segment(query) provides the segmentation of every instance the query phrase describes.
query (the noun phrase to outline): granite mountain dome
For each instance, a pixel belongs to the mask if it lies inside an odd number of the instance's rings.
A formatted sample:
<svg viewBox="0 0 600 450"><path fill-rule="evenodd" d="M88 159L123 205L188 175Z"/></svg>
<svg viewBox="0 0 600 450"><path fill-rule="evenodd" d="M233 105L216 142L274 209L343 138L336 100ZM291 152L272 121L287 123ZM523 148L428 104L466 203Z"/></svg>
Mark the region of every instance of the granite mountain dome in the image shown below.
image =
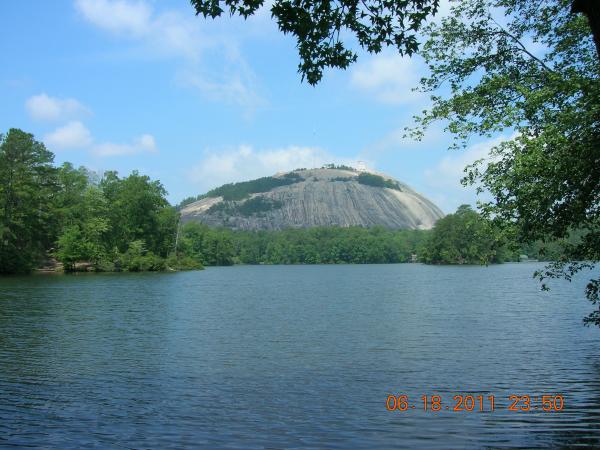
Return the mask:
<svg viewBox="0 0 600 450"><path fill-rule="evenodd" d="M212 226L223 226L228 228L246 230L275 230L293 227L334 226L362 226L369 227L378 225L395 229L430 229L444 214L436 205L404 184L385 175L357 170L349 167L330 165L320 169L300 169L246 182L227 184L213 190L181 208L182 222L197 221Z"/></svg>

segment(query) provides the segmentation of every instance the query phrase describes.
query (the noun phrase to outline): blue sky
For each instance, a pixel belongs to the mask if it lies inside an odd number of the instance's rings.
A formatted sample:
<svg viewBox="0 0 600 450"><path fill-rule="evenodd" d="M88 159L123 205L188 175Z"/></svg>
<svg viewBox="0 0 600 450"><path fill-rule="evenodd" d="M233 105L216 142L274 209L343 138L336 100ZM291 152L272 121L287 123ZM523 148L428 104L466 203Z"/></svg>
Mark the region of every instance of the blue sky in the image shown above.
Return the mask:
<svg viewBox="0 0 600 450"><path fill-rule="evenodd" d="M404 127L412 124L412 115L428 106L427 97L410 91L425 72L423 64L418 58L402 58L390 50L375 56L360 52L358 62L345 71L330 69L316 88L302 82L297 71L298 57L293 38L279 33L266 8L247 21L226 17L214 21L196 17L188 0L55 0L51 2L24 0L0 2L0 15L4 18L0 34L0 50L4 58L0 75L0 132L15 127L31 132L56 154L56 163L67 161L99 171L117 169L122 176L136 169L162 181L173 204L226 182L250 179L300 167L314 167L330 162L353 164L363 160L370 168L390 175L410 185L436 202L446 212L452 212L460 203L475 203L475 191L459 186L463 166L485 154L491 142L478 142L463 152L446 151L450 138L441 127L431 129L422 143L402 138Z"/></svg>

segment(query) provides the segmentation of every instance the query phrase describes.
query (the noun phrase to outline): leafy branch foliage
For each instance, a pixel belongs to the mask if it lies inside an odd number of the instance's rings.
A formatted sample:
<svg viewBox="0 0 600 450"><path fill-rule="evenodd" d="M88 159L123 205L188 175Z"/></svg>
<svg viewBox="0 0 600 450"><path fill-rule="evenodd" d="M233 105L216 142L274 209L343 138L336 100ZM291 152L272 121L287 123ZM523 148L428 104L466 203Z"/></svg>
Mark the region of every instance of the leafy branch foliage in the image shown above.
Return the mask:
<svg viewBox="0 0 600 450"><path fill-rule="evenodd" d="M321 80L324 68L328 67L347 68L358 57L350 44L341 39L348 34L355 38L361 47L372 53L379 53L384 46L395 46L401 54L411 55L418 49L416 34L427 17L435 13L439 5L439 0L275 0L270 7L271 14L284 34L291 34L295 37L300 58L298 70L303 79L314 85ZM263 6L265 0L190 0L197 13L207 17L216 18L226 10L232 15L239 15L245 18L256 13L259 8Z"/></svg>
<svg viewBox="0 0 600 450"><path fill-rule="evenodd" d="M479 190L491 193L492 199L480 205L485 216L521 243L565 239L576 230L584 234L578 244L569 245L560 261L535 274L542 280L548 277L562 277L570 280L575 273L593 266L600 256L600 66L587 17L572 14L570 0L467 0L453 3L451 14L438 24L432 24L423 31L429 36L422 52L431 73L421 81L421 90L434 93L433 106L418 118L412 134L419 138L434 121L443 121L456 138L454 147L464 147L472 135L489 136L504 131L512 132L512 137L492 149L489 158L477 162L468 168L464 183L477 185ZM587 290L588 299L598 306L598 278L591 278ZM586 323L600 325L600 308L585 319Z"/></svg>

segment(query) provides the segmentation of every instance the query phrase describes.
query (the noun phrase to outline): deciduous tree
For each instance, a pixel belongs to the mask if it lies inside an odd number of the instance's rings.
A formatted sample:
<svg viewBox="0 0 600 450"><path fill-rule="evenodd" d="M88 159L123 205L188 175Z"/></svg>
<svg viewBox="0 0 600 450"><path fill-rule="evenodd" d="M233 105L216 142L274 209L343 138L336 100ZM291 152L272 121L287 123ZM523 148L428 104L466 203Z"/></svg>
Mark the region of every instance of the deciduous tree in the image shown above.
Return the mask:
<svg viewBox="0 0 600 450"><path fill-rule="evenodd" d="M600 67L586 17L572 15L569 0L466 0L454 3L449 17L424 29L428 39L421 51L431 71L421 82L421 90L435 93L432 108L418 118L418 126L411 131L419 138L434 121L443 121L456 138L455 147L465 146L473 135L490 136L499 132L508 132L514 136L491 149L490 157L476 163L468 169L464 184L476 184L480 191L490 192L493 199L481 203L483 213L521 242L563 239L576 230L582 235L580 243L567 245L559 262L537 273L540 278L561 277L569 279L582 269L591 268L600 258ZM589 299L597 305L599 280L592 275L586 290ZM600 308L584 320L600 326Z"/></svg>

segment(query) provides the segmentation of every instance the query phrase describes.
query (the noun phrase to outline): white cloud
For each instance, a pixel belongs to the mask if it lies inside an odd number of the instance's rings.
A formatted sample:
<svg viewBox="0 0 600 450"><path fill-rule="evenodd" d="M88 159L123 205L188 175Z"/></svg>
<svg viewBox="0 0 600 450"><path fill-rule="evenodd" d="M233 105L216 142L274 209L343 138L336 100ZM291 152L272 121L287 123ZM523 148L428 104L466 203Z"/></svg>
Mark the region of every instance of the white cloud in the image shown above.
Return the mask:
<svg viewBox="0 0 600 450"><path fill-rule="evenodd" d="M324 164L329 163L344 164L354 166L358 165L356 159L336 157L321 149L313 147L293 146L273 149L257 150L247 145L242 145L235 149L219 152L211 151L205 152L203 159L188 172L189 179L198 185L200 190L206 190L227 183L253 179L264 176L269 176L282 171L287 171L302 167L307 168L320 167Z"/></svg>
<svg viewBox="0 0 600 450"><path fill-rule="evenodd" d="M371 57L353 67L350 80L352 86L372 96L381 102L391 104L412 104L420 102L426 99L426 94L412 91L413 88L417 87L422 73L426 70L425 64L416 57L403 57L393 52L386 52Z"/></svg>
<svg viewBox="0 0 600 450"><path fill-rule="evenodd" d="M92 138L88 129L79 121L72 121L44 136L44 142L51 150L55 148L60 149L74 149L72 148L82 149L87 148L92 142Z"/></svg>
<svg viewBox="0 0 600 450"><path fill-rule="evenodd" d="M153 136L149 134L145 134L135 139L131 144L121 144L108 142L96 145L92 147L92 153L98 156L104 157L113 156L125 156L143 153L156 153L158 150Z"/></svg>
<svg viewBox="0 0 600 450"><path fill-rule="evenodd" d="M99 27L115 33L124 33L135 36L145 35L149 30L150 22L151 10L148 5L141 1L137 1L133 2L120 0L113 1L107 0L77 0L75 4L78 10L85 18Z"/></svg>
<svg viewBox="0 0 600 450"><path fill-rule="evenodd" d="M88 22L101 29L120 37L124 37L144 44L153 56L171 56L180 57L192 61L197 61L201 51L207 44L208 38L202 34L198 25L198 20L192 15L188 17L174 11L169 11L159 14L155 13L149 4L145 1L115 0L76 0L75 5L77 10Z"/></svg>
<svg viewBox="0 0 600 450"><path fill-rule="evenodd" d="M143 153L154 153L158 152L155 139L151 134L144 134L134 139L132 143L126 144L107 142L99 144L94 144L94 140L90 132L84 124L78 121L72 121L58 128L54 131L45 135L43 140L50 150L58 149L62 150L67 149L77 149L89 151L97 156L105 157L110 156L118 156L133 155Z"/></svg>
<svg viewBox="0 0 600 450"><path fill-rule="evenodd" d="M417 140L409 136L406 136L407 132L403 127L399 127L386 134L381 138L367 145L360 153L368 157L379 159L382 154L393 152L395 153L402 152L406 153L411 152L427 152L449 146L448 134L445 133L441 124L433 124L427 131L421 140Z"/></svg>
<svg viewBox="0 0 600 450"><path fill-rule="evenodd" d="M209 99L240 105L248 112L252 113L258 108L268 103L258 94L255 80L253 74L239 69L237 72L229 74L221 79L213 79L197 72L189 72L180 74L178 78L182 85L194 87Z"/></svg>
<svg viewBox="0 0 600 450"><path fill-rule="evenodd" d="M494 158L490 154L490 150L501 143L509 140L514 139L515 135L503 135L471 146L463 151L452 151L445 157L440 160L433 166L425 170L424 174L425 184L439 194L432 196L432 199L438 203L444 210L452 212L462 204L468 204L475 205L477 199L476 186L464 186L459 182L465 175L464 169L476 161L482 159L490 161ZM487 194L483 193L479 195L484 199Z"/></svg>
<svg viewBox="0 0 600 450"><path fill-rule="evenodd" d="M425 171L425 176L430 185L442 188L448 188L455 187L460 184L460 179L466 175L464 171L465 167L480 159L490 160L490 150L505 141L512 139L515 136L501 136L473 145L462 151L451 151L448 156L444 157L434 166Z"/></svg>
<svg viewBox="0 0 600 450"><path fill-rule="evenodd" d="M44 93L33 96L26 100L25 105L26 109L32 118L36 120L52 122L75 118L90 114L90 110L77 100L72 98L61 98L51 97Z"/></svg>
<svg viewBox="0 0 600 450"><path fill-rule="evenodd" d="M240 53L238 44L231 34L231 29L219 34L206 32L210 25L191 14L183 14L174 10L155 12L147 2L140 0L75 0L75 7L84 19L93 25L116 36L128 39L142 46L144 53L153 57L170 57L179 59L182 65L178 70L178 78L184 86L191 87L198 90L209 99L237 105L251 111L265 102L258 93L256 80L253 73ZM218 67L219 73L207 75L207 65L202 63L202 57L211 50L211 67Z"/></svg>

